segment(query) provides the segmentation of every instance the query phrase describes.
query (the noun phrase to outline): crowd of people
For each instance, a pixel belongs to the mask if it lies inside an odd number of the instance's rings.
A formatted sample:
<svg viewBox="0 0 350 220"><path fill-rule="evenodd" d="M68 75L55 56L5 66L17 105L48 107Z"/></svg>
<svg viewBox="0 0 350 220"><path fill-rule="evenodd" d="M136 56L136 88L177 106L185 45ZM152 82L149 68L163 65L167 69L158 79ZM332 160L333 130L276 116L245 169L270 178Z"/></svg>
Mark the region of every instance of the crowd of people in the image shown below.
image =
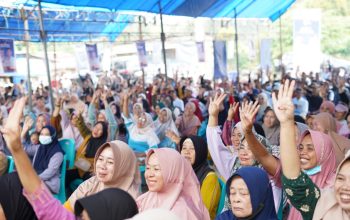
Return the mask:
<svg viewBox="0 0 350 220"><path fill-rule="evenodd" d="M246 82L212 82L201 77L196 83L193 78L177 77L167 79L161 74L155 76L152 84L147 85L140 79L121 75L115 72L101 75L96 83L89 74L71 82L68 87L62 82L58 82L54 89L54 100L50 99L48 87L40 86L32 93L30 102L24 81L1 91L0 104L0 219L41 219L45 220L78 219L153 219L210 220L249 219L260 220L287 219L291 220L350 219L350 80L345 77L339 77L335 68L328 75L328 79L320 78L318 73L302 74L300 78L294 79L288 74L283 73L280 80L270 80L263 83L260 77ZM61 173L63 164L67 164L68 154L61 144L62 139L69 139L73 144L69 147L75 152L74 164ZM63 189L67 197L63 205L56 197ZM13 173L9 168L12 159L15 165Z"/></svg>

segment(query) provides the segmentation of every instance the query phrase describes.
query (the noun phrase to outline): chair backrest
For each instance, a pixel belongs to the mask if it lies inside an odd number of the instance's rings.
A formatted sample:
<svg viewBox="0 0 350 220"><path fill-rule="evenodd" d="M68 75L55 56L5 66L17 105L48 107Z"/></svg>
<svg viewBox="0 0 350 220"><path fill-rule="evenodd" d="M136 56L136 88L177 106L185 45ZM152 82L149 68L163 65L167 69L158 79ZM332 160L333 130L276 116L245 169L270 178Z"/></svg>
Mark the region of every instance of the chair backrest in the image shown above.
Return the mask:
<svg viewBox="0 0 350 220"><path fill-rule="evenodd" d="M218 178L221 190L221 193L218 207L217 214L218 215L220 214L224 207L226 194L226 185L222 179Z"/></svg>
<svg viewBox="0 0 350 220"><path fill-rule="evenodd" d="M8 173L10 173L14 171L15 165L14 161L12 156L7 156L8 160Z"/></svg>
<svg viewBox="0 0 350 220"><path fill-rule="evenodd" d="M67 160L67 155L64 155L61 167L60 185L60 188L59 193L54 195L54 197L58 199L63 204L66 200L65 178L66 174Z"/></svg>
<svg viewBox="0 0 350 220"><path fill-rule="evenodd" d="M70 169L74 168L75 156L75 141L72 139L63 139L59 140L59 143L64 152L67 157L68 164L68 168Z"/></svg>

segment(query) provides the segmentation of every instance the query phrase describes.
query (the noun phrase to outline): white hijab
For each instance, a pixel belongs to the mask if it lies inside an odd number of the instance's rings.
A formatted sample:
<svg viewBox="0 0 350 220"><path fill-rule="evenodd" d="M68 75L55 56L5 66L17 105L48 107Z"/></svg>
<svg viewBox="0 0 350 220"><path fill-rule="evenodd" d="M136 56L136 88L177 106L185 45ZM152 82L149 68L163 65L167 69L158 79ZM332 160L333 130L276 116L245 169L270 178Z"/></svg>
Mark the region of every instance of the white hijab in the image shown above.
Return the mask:
<svg viewBox="0 0 350 220"><path fill-rule="evenodd" d="M157 145L161 142L155 132L154 125L151 115L147 113L141 113L146 115L146 120L145 124L143 128L138 128L137 126L137 122L133 123L130 128L130 136L134 141L141 142L147 142L150 148L151 147Z"/></svg>
<svg viewBox="0 0 350 220"><path fill-rule="evenodd" d="M154 122L155 128L156 134L157 134L160 140L162 140L166 138L166 136L165 134L167 130L173 131L177 136L180 136L178 130L172 117L172 113L170 109L165 107L166 108L162 108L160 112L165 111L167 115L166 117L166 121L163 123L159 121L159 116L158 119Z"/></svg>

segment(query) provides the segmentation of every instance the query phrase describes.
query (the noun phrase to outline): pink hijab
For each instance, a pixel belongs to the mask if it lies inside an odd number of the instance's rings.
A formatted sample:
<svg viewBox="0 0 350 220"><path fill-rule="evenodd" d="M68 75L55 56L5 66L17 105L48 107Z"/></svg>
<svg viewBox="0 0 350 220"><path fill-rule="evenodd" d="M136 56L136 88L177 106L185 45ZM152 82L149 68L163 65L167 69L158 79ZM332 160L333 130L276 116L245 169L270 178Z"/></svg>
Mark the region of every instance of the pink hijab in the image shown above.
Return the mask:
<svg viewBox="0 0 350 220"><path fill-rule="evenodd" d="M335 178L336 166L336 159L335 154L333 148L332 142L329 136L321 132L309 130L306 130L301 136L299 140L299 144L303 140L306 135L310 134L316 153L317 161L317 165L321 165L321 171L314 175L309 176L315 185L321 189L330 188L333 186ZM288 217L289 220L302 220L302 217L299 211L292 206L290 213Z"/></svg>
<svg viewBox="0 0 350 220"><path fill-rule="evenodd" d="M346 151L350 149L350 140L338 134L337 135L337 130L336 121L333 117L333 116L328 113L324 112L325 113L319 113L318 115L314 116L314 121L316 120L317 122L321 124L323 128L327 130L327 133L331 138L333 145L335 154L336 154L337 165L342 161L346 152Z"/></svg>
<svg viewBox="0 0 350 220"><path fill-rule="evenodd" d="M320 107L320 111L323 107L325 107L329 109L329 113L333 115L335 114L335 106L333 102L329 101L323 101L323 102Z"/></svg>
<svg viewBox="0 0 350 220"><path fill-rule="evenodd" d="M191 220L195 219L208 220L210 219L209 214L201 198L199 182L192 168L190 163L175 150L167 148L162 148L160 149L152 149L147 153L146 162L147 165L150 155L155 154L159 161L164 182L164 186L162 190L158 192L147 192L137 198L136 202L137 202L140 212L151 209L160 208L172 211L180 218L184 220Z"/></svg>

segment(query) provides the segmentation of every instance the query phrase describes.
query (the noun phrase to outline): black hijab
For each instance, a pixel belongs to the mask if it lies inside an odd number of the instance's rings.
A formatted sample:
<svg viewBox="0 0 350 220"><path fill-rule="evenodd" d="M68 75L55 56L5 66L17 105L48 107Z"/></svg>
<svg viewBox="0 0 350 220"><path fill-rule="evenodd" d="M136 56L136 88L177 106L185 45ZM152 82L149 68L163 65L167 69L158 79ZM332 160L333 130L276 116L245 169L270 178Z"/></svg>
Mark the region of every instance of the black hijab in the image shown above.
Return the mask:
<svg viewBox="0 0 350 220"><path fill-rule="evenodd" d="M213 171L209 166L209 165L207 161L208 153L208 148L207 144L204 139L198 136L188 136L190 137L185 137L181 138L180 143L180 153L182 149L184 141L188 138L192 140L195 150L195 161L192 167L195 172L198 179L200 183L201 186L203 184L202 183L209 172Z"/></svg>
<svg viewBox="0 0 350 220"><path fill-rule="evenodd" d="M53 141L49 144L45 144L47 145L40 144L40 145L36 154L33 166L37 173L40 174L49 167L48 166L48 165L52 156L58 152L60 152L64 155L64 152L59 144L55 128L49 125L46 126L42 129L46 128L49 130L52 140Z"/></svg>
<svg viewBox="0 0 350 220"><path fill-rule="evenodd" d="M137 205L135 201L130 194L120 189L116 188L110 188L99 192L99 193L77 200L74 207L75 213L78 217L82 212L84 210L86 210L91 220L97 220L101 219L106 220L118 220L127 219L131 218L138 213L138 209Z"/></svg>
<svg viewBox="0 0 350 220"><path fill-rule="evenodd" d="M32 207L25 197L23 196L22 191L22 186L19 178L17 172L7 174L0 177L0 203L4 212L5 216L7 220L38 220Z"/></svg>
<svg viewBox="0 0 350 220"><path fill-rule="evenodd" d="M108 127L106 123L104 122L97 122L95 125L101 124L103 129L102 135L100 137L96 138L95 139L92 135L91 138L89 140L86 150L85 154L86 158L94 158L97 150L98 150L98 148L106 142L108 135Z"/></svg>

